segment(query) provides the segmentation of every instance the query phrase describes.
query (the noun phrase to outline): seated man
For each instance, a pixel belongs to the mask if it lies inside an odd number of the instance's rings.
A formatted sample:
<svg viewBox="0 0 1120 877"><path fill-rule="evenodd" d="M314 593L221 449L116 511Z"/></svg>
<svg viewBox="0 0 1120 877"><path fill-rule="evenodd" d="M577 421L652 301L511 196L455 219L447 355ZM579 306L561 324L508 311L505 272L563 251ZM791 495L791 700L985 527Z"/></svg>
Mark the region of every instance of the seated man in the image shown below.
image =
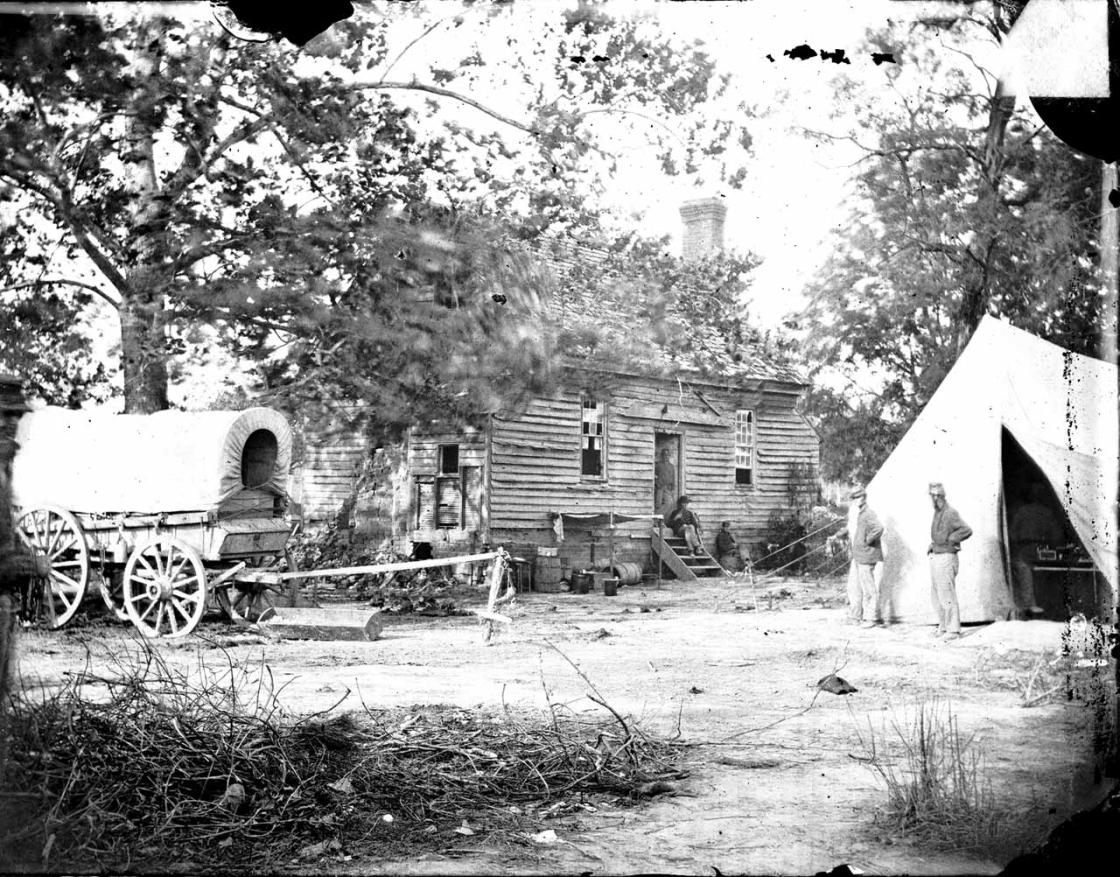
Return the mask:
<svg viewBox="0 0 1120 877"><path fill-rule="evenodd" d="M677 501L676 506L668 517L667 524L676 536L685 539L690 549L694 555L704 555L704 551L701 539L701 529L698 516L690 508L690 498L682 495Z"/></svg>
<svg viewBox="0 0 1120 877"><path fill-rule="evenodd" d="M1033 615L1043 614L1044 610L1038 605L1034 585L1034 564L1038 558L1037 551L1038 547L1053 547L1065 542L1064 529L1047 503L1048 491L1043 485L1035 483L1030 486L1028 502L1019 508L1011 521L1009 530L1014 577L1018 592L1015 596L1017 610Z"/></svg>
<svg viewBox="0 0 1120 877"><path fill-rule="evenodd" d="M737 572L743 569L743 560L736 541L730 529L731 521L723 521L719 532L716 537L716 555L721 566L731 572Z"/></svg>

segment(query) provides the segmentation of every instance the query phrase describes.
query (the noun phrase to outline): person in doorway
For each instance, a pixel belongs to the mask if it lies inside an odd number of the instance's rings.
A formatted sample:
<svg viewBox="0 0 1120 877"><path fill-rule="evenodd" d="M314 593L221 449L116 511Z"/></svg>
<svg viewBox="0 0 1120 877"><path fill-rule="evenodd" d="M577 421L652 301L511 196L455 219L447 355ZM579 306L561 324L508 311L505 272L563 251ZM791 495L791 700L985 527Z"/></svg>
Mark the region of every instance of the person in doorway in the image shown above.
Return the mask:
<svg viewBox="0 0 1120 877"><path fill-rule="evenodd" d="M859 615L861 627L870 628L884 621L881 612L881 605L878 584L875 577L875 566L883 560L881 541L884 528L868 504L866 490L858 485L851 493L851 500L857 508L855 527L850 536L852 559L855 568L860 597L860 608Z"/></svg>
<svg viewBox="0 0 1120 877"><path fill-rule="evenodd" d="M694 555L701 555L705 553L702 545L701 526L698 516L690 508L690 497L681 495L669 516L667 523L677 538L684 538L689 548Z"/></svg>
<svg viewBox="0 0 1120 877"><path fill-rule="evenodd" d="M1030 485L1027 502L1016 511L1009 526L1013 572L1017 588L1015 599L1017 610L1026 612L1032 615L1041 615L1045 611L1038 605L1034 585L1034 563L1038 558L1038 547L1060 545L1064 540L1064 531L1047 502L1048 492L1042 484L1036 482Z"/></svg>
<svg viewBox="0 0 1120 877"><path fill-rule="evenodd" d="M960 544L972 535L972 531L954 508L947 503L945 489L941 483L935 482L929 485L929 493L934 510L931 526L931 542L927 553L930 559L931 599L938 618L938 628L934 635L948 640L960 638L960 615L955 582L959 566Z"/></svg>
<svg viewBox="0 0 1120 877"><path fill-rule="evenodd" d="M730 529L731 521L722 521L720 530L717 534L715 542L716 546L716 554L719 563L726 571L737 572L743 569L743 560L738 545Z"/></svg>
<svg viewBox="0 0 1120 877"><path fill-rule="evenodd" d="M661 451L660 458L655 467L655 508L657 513L667 516L672 513L677 487L677 476L676 467L672 462L672 455L670 449L666 448Z"/></svg>

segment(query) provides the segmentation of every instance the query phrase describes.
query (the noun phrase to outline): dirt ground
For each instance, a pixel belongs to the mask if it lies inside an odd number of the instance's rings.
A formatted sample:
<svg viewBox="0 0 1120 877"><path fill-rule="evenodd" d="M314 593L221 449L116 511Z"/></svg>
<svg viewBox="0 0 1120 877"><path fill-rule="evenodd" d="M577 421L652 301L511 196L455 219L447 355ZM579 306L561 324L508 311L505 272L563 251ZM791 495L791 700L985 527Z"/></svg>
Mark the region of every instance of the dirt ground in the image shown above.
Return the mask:
<svg viewBox="0 0 1120 877"><path fill-rule="evenodd" d="M881 782L861 759L869 725L877 733L923 698L942 697L983 750L996 798L1019 814L1022 843L1038 839L1070 812L1093 803L1106 787L1093 781L1090 709L1067 693L1075 683L1054 674L1067 626L1054 622L1004 622L968 628L966 637L950 644L931 640L929 628L905 624L867 630L845 624L840 586L790 580L754 595L731 579L625 588L617 595L521 594L511 611L514 621L487 645L475 618L388 618L378 642L245 641L217 622L199 630L225 644L224 651L196 636L159 646L171 664L267 662L285 706L294 712L426 704L499 707L504 703L544 707L547 695L578 710L600 709L585 698L589 687L551 644L574 660L614 708L637 717L644 729L700 745L684 750L690 774L678 795L663 796L637 808L601 810L553 819L557 842L530 847L489 847L484 839L467 838L451 851L403 860L335 859L304 867L317 872L426 874L555 873L813 874L845 863L869 873L996 873L1013 850L949 851L923 847L884 828L875 815L886 799ZM19 646L22 675L47 686L86 664L88 648L94 671L136 638L131 629L95 626L70 632L26 631ZM816 681L836 670L859 691L846 697L817 692Z"/></svg>

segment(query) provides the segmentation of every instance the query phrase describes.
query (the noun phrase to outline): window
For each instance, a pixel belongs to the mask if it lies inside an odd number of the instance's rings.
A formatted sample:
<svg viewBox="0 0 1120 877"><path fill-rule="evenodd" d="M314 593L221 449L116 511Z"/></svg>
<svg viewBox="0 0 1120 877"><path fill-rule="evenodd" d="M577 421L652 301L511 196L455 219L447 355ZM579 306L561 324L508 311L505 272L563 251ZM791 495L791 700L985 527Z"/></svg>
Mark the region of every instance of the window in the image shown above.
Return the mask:
<svg viewBox="0 0 1120 877"><path fill-rule="evenodd" d="M438 459L439 473L443 475L458 474L459 470L459 444L443 444L438 446Z"/></svg>
<svg viewBox="0 0 1120 877"><path fill-rule="evenodd" d="M581 424L581 475L600 478L604 476L604 447L605 437L603 405L588 395L581 398L582 405Z"/></svg>
<svg viewBox="0 0 1120 877"><path fill-rule="evenodd" d="M753 410L737 410L735 416L735 483L741 485L752 485L754 481L754 459L755 443Z"/></svg>

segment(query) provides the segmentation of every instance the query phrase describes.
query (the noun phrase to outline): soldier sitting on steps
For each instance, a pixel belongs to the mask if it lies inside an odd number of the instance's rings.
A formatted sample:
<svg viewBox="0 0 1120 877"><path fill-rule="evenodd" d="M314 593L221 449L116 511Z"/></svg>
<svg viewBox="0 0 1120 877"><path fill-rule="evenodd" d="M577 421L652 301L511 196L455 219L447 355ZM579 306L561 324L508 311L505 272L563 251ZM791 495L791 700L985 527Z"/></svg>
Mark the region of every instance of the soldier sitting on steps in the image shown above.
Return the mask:
<svg viewBox="0 0 1120 877"><path fill-rule="evenodd" d="M691 499L687 496L681 496L672 512L670 513L666 523L678 538L684 538L693 554L700 557L705 554L701 539L701 528L698 516L689 507Z"/></svg>

